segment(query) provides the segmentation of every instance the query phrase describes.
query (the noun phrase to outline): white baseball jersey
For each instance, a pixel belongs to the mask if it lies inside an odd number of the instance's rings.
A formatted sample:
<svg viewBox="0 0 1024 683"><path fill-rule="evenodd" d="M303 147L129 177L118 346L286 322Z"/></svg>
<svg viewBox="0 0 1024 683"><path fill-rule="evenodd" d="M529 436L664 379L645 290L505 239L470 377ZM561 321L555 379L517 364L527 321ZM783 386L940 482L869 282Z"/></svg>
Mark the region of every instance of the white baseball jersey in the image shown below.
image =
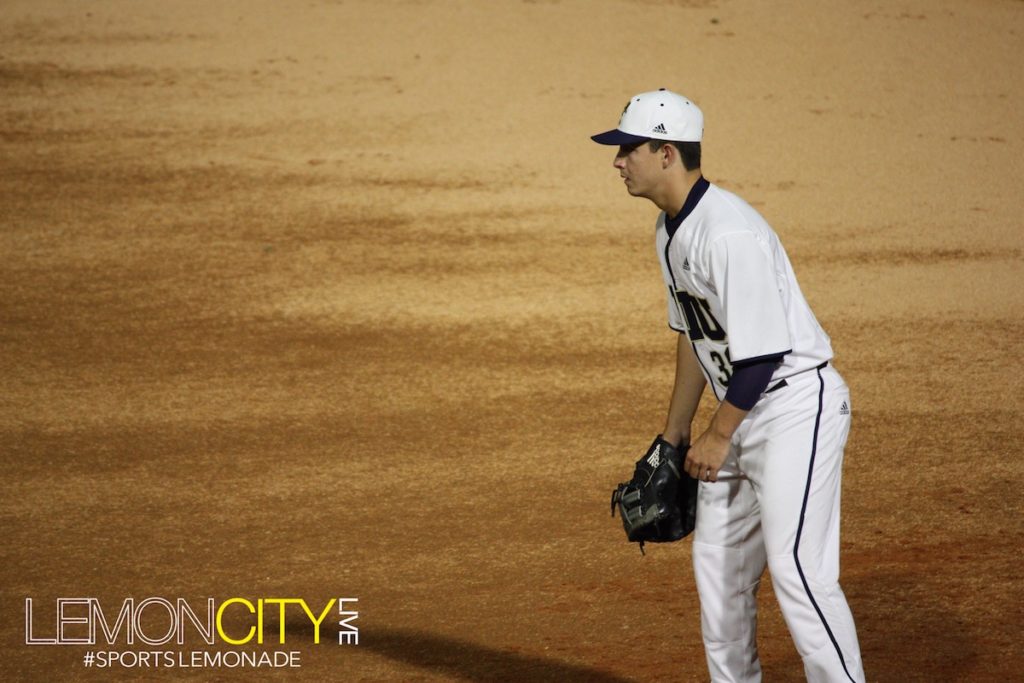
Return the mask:
<svg viewBox="0 0 1024 683"><path fill-rule="evenodd" d="M833 358L830 340L813 315L799 287L789 259L776 234L758 212L739 197L701 178L691 191L680 213L671 220L662 211L656 223L656 245L668 294L668 318L671 329L688 334L706 378L720 402L724 398L735 363L785 354L769 385L813 368Z"/></svg>

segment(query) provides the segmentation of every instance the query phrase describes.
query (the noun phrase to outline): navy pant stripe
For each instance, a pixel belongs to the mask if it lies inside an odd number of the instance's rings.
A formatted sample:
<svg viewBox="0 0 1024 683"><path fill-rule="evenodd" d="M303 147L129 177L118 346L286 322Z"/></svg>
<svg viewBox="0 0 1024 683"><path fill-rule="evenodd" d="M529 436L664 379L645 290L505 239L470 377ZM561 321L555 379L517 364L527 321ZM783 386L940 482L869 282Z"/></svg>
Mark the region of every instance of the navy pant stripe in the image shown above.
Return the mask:
<svg viewBox="0 0 1024 683"><path fill-rule="evenodd" d="M840 647L823 613L814 598L807 581L799 559L799 546L808 503L816 454L818 436L823 406L824 383L820 367L817 371L820 384L818 402L819 403L815 423L809 469L796 537L793 554L797 569L805 591L811 603L814 607L839 657L845 672L850 681L854 681L848 670Z"/></svg>

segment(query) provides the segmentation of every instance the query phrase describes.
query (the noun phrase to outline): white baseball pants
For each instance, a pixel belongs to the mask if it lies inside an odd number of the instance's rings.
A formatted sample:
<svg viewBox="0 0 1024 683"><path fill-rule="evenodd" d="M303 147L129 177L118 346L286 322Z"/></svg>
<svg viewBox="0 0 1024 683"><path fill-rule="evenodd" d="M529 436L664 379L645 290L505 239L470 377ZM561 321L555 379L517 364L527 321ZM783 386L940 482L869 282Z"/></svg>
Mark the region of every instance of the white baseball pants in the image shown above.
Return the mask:
<svg viewBox="0 0 1024 683"><path fill-rule="evenodd" d="M839 373L830 366L793 377L783 389L764 395L738 429L717 482L700 482L693 555L695 575L701 603L702 630L709 670L713 682L750 683L762 680L756 642L756 597L761 575L768 566L779 603L809 682L864 682L864 678L854 621L839 584L840 491L843 453L850 426L850 400L848 388Z"/></svg>

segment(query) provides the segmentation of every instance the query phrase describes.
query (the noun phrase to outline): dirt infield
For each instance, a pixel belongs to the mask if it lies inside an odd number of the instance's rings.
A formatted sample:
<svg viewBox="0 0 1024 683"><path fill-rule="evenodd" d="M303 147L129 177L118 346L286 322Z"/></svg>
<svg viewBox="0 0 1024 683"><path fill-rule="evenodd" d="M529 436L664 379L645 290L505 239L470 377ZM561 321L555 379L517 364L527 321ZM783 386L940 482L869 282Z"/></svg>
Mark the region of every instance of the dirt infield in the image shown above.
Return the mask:
<svg viewBox="0 0 1024 683"><path fill-rule="evenodd" d="M854 419L844 477L843 585L855 616L871 681L1010 681L1024 667L1024 587L1021 580L1024 386L1024 231L1021 224L1024 108L1024 4L1020 0L760 3L749 0L352 0L181 2L9 0L0 5L0 455L3 464L0 677L4 680L411 680L706 681L688 541L639 554L608 514L608 494L661 426L671 384L674 347L653 247L654 207L626 196L605 149L587 139L612 125L629 94L666 85L693 98L707 115L704 175L750 200L780 233L853 393ZM111 625L126 599L181 598L205 616L207 600L303 598L317 614L333 598L357 598L359 643L341 644L336 604L317 633L299 606L269 607L261 630L241 602L224 611L224 632L239 640L253 627L265 643L207 645L192 626L179 644L50 645L25 642L58 638L57 599L94 598ZM127 664L147 651L298 651L302 668L284 669ZM770 590L763 591L759 635L766 682L802 680L802 669ZM168 615L154 602L138 626L152 638L168 630ZM128 652L125 664L85 666L92 650ZM66 612L67 638L86 635L81 602Z"/></svg>

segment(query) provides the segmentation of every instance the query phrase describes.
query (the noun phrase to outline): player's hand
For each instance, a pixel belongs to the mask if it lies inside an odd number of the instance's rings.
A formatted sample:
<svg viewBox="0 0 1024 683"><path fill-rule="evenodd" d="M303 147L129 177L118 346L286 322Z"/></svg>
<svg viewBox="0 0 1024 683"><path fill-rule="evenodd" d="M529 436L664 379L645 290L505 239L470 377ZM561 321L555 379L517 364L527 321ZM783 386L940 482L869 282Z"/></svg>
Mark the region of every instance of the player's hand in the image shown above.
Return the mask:
<svg viewBox="0 0 1024 683"><path fill-rule="evenodd" d="M717 475L729 452L730 440L724 438L710 430L703 433L690 447L683 467L690 476L701 481L717 481Z"/></svg>

